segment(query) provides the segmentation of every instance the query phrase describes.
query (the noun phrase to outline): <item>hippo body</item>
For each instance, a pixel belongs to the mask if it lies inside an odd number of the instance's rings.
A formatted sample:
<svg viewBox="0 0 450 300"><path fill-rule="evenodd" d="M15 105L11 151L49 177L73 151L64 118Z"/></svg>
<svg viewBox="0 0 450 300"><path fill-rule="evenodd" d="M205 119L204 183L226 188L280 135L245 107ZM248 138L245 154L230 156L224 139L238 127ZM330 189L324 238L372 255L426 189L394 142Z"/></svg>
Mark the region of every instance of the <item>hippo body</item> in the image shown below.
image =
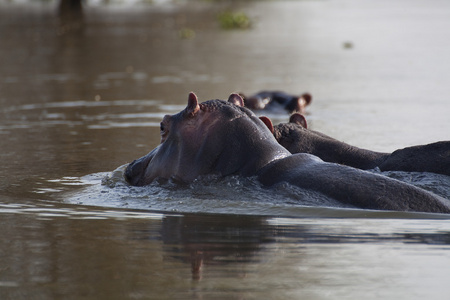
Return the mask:
<svg viewBox="0 0 450 300"><path fill-rule="evenodd" d="M337 164L327 163L312 155L302 153L292 155L274 162L258 173L258 178L261 183L268 186L284 182L309 190L319 192L344 204L355 206L359 208L382 210L437 212L449 212L449 201L435 201L427 197L418 196L419 189L396 180L380 175ZM302 167L292 167L297 165Z"/></svg>
<svg viewBox="0 0 450 300"><path fill-rule="evenodd" d="M273 127L273 133L278 142L291 153L307 153L315 155L327 162L331 162L349 166L364 170L372 169L377 167L382 171L400 171L431 172L450 176L450 141L445 141L424 145L409 147L397 150L392 153L385 153L372 151L356 147L337 140L322 133L307 129L304 122L301 124L295 120L295 114L291 116L289 123L282 123Z"/></svg>
<svg viewBox="0 0 450 300"><path fill-rule="evenodd" d="M230 96L229 101L211 100L199 104L196 96L191 92L186 109L175 115L165 116L161 124L161 144L145 156L129 164L124 173L125 179L132 185L143 186L159 179L190 182L202 175L214 174L218 176L239 175L246 177L256 177L264 186L270 186L285 182L307 190L315 191L350 206L369 209L450 213L450 201L411 185L380 175L337 164L324 162L318 157L308 154L292 154L279 144L265 124L249 110L243 107L243 101L237 93Z"/></svg>
<svg viewBox="0 0 450 300"><path fill-rule="evenodd" d="M388 156L386 160L379 164L380 171L386 171L390 170L394 171L427 172L431 172L450 176L450 141L441 141L439 142L423 145L409 147L397 150Z"/></svg>
<svg viewBox="0 0 450 300"><path fill-rule="evenodd" d="M263 110L276 111L283 110L289 113L299 112L304 114L306 106L310 104L312 100L312 96L308 93L305 93L299 96L290 94L280 91L262 91L248 97L242 95L246 107L252 110Z"/></svg>

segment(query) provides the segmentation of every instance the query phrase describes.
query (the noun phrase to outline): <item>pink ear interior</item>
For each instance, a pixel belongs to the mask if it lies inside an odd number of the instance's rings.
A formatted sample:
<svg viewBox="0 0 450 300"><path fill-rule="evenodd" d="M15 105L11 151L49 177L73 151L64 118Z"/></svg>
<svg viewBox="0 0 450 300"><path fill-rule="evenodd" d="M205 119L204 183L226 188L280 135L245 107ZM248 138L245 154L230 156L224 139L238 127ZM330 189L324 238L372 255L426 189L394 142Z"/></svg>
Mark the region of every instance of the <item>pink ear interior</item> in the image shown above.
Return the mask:
<svg viewBox="0 0 450 300"><path fill-rule="evenodd" d="M192 92L190 92L188 98L188 104L186 108L186 112L191 115L193 116L200 108L198 103L198 99L196 95Z"/></svg>
<svg viewBox="0 0 450 300"><path fill-rule="evenodd" d="M291 123L297 124L305 128L306 130L307 126L307 123L306 118L302 115L298 113L295 113L291 115L289 121Z"/></svg>
<svg viewBox="0 0 450 300"><path fill-rule="evenodd" d="M259 118L262 122L263 120L263 122L268 128L271 132L273 135L274 131L273 125L271 121L268 117L264 116L259 117Z"/></svg>
<svg viewBox="0 0 450 300"><path fill-rule="evenodd" d="M240 95L236 93L233 93L229 96L228 101L238 106L244 107L244 103L243 99Z"/></svg>

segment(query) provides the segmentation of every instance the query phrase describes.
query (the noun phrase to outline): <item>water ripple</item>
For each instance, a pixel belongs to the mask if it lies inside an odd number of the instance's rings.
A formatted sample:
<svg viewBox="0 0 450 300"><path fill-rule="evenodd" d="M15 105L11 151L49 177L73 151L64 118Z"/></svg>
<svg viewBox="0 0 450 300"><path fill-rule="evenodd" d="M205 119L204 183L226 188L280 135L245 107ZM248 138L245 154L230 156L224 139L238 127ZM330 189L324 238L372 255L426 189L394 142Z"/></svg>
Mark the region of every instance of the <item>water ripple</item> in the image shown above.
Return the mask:
<svg viewBox="0 0 450 300"><path fill-rule="evenodd" d="M321 194L305 190L286 184L282 184L270 189L263 187L253 178L244 178L237 176L232 176L221 179L209 176L199 179L190 184L181 185L170 182L162 183L153 183L144 187L134 187L127 184L123 177L123 172L127 165L124 165L109 173L97 173L78 178L64 178L59 181L60 186L79 186L67 192L57 193L57 198L66 203L91 206L153 211L165 213L203 213L245 215L291 217L362 218L425 218L429 219L438 218L449 219L450 215L422 213L364 210L342 205L334 200L325 197Z"/></svg>

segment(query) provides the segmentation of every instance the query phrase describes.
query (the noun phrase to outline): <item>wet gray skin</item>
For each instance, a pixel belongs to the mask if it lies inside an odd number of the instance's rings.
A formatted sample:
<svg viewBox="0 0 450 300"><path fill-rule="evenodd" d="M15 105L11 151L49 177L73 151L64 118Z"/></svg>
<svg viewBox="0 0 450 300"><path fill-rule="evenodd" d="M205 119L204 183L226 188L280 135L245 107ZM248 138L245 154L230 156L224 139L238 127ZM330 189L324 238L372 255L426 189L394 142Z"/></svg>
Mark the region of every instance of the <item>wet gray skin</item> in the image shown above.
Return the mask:
<svg viewBox="0 0 450 300"><path fill-rule="evenodd" d="M238 174L245 176L253 176L255 172L275 159L291 155L287 150L279 146L271 133L261 121L249 110L242 106L242 98L236 94L232 94L227 101L211 100L199 104L196 95L191 92L186 109L175 115L166 115L161 122L161 144L147 155L132 162L126 170L125 177L130 184L138 186L147 185L157 178L185 182L189 182L202 175L213 174L223 176ZM249 149L258 149L258 155L254 155ZM232 104L237 103L241 105Z"/></svg>
<svg viewBox="0 0 450 300"><path fill-rule="evenodd" d="M275 137L280 144L292 153L307 153L315 155L326 161L345 165L365 170L372 169L378 167L383 171L400 171L431 172L450 176L450 141L442 141L426 145L414 146L397 150L392 153L382 153L356 147L337 140L322 133L307 129L306 121L302 115L298 114L293 114L290 118L289 123L283 123L273 126L273 132Z"/></svg>
<svg viewBox="0 0 450 300"><path fill-rule="evenodd" d="M325 162L313 155L301 153L292 155L278 143L264 122L243 106L243 100L238 94L232 94L227 101L211 100L199 104L195 94L190 93L187 108L175 115L166 115L161 123L161 144L145 156L129 164L123 175L131 185L141 186L149 184L157 179L170 179L181 182L190 182L202 175L214 174L218 176L239 175L246 177L255 176L264 185L269 187L279 183L286 182L301 188L321 193L344 204L360 208L388 210L450 213L450 204L448 200L408 184L384 176L337 164Z"/></svg>

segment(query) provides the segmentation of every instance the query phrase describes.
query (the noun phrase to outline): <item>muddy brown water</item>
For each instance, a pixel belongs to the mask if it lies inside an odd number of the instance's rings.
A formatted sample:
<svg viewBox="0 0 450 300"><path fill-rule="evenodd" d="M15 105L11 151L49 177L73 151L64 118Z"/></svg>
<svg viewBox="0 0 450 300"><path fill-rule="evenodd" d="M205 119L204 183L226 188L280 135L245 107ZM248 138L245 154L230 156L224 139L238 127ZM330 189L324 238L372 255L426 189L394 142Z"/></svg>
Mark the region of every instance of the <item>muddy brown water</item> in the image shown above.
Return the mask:
<svg viewBox="0 0 450 300"><path fill-rule="evenodd" d="M243 2L159 1L152 4L104 4L88 0L82 19L59 19L53 1L0 1L0 197L0 299L407 299L443 299L450 293L450 218L442 215L384 212L324 207L331 204L303 191L285 185L269 191L251 180L233 177L223 180L207 178L181 188L173 185L128 188L121 176L121 166L143 155L159 143L159 122L165 114L176 113L185 107L188 93L194 90L201 100L226 97L233 91L250 93L265 89L279 89L294 93L311 92L314 98L307 115L310 127L357 146L383 151L450 138L450 3L444 1L247 1ZM384 174L412 183L450 198L450 178L431 174L392 172ZM222 30L216 16L226 10L246 12L253 24L248 30ZM272 114L274 122L285 122L289 116Z"/></svg>

